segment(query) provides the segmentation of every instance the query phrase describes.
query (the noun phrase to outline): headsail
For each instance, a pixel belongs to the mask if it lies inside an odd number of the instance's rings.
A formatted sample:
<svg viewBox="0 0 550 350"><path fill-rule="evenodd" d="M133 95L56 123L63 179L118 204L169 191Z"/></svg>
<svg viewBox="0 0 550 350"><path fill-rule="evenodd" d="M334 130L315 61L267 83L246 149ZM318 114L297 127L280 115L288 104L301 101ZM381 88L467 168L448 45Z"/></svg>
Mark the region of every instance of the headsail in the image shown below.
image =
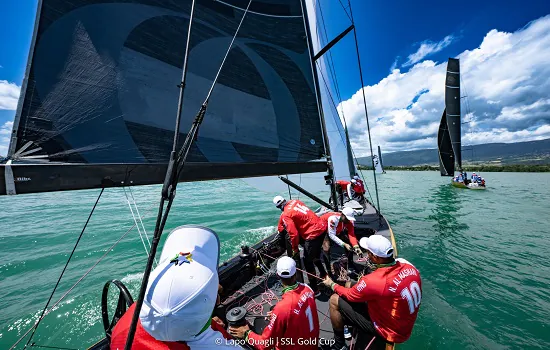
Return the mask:
<svg viewBox="0 0 550 350"><path fill-rule="evenodd" d="M353 166L353 158L345 130L339 114L336 108L337 101L333 83L330 79L327 58L327 53L316 60L316 66L319 78L319 88L321 96L323 110L330 146L333 164L335 179L340 180L349 180L351 174L356 174L355 164ZM327 43L321 40L319 21L319 5L318 0L305 0L310 29L311 39L315 53L319 52Z"/></svg>
<svg viewBox="0 0 550 350"><path fill-rule="evenodd" d="M459 170L462 170L461 145L461 108L460 85L460 75L459 60L457 59L449 58L447 68L445 88L445 102L447 125L452 146L455 157L456 164Z"/></svg>
<svg viewBox="0 0 550 350"><path fill-rule="evenodd" d="M123 1L81 0L68 2L61 0L42 0L39 4L35 33L9 151L17 192L23 193L90 188L108 185L162 183L173 137L178 92L191 0ZM212 97L199 136L192 148L181 181L326 171L326 162L320 162L325 151L301 5L293 0L253 1ZM203 101L243 12L242 1L228 0L224 2L201 0L196 5L195 29L192 33L186 94L180 131L186 132ZM0 194L5 194L5 171L0 167Z"/></svg>
<svg viewBox="0 0 550 350"><path fill-rule="evenodd" d="M438 133L438 149L440 170L441 176L454 176L455 163L454 162L454 154L452 148L451 141L448 130L447 125L446 111L444 111L442 116Z"/></svg>

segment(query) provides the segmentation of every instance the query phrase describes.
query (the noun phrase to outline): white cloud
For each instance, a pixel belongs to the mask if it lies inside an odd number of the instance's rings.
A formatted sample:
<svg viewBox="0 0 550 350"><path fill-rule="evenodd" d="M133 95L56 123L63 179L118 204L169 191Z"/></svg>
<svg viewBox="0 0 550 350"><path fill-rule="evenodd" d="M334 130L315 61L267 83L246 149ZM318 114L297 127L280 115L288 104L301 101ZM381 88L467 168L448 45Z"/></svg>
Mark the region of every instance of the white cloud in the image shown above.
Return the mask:
<svg viewBox="0 0 550 350"><path fill-rule="evenodd" d="M8 121L1 127L0 128L0 156L6 156L8 151L9 142L9 138L12 130L13 125L13 121Z"/></svg>
<svg viewBox="0 0 550 350"><path fill-rule="evenodd" d="M455 38L450 34L438 42L434 42L427 40L422 42L420 46L416 52L408 56L408 60L403 64L403 67L407 67L415 64L419 62L423 59L430 55L438 52L445 48L451 44Z"/></svg>
<svg viewBox="0 0 550 350"><path fill-rule="evenodd" d="M0 80L0 110L4 109L5 110L14 110L16 109L20 91L20 87L18 85L9 82L5 80Z"/></svg>
<svg viewBox="0 0 550 350"><path fill-rule="evenodd" d="M465 144L476 144L492 142L514 142L550 138L550 66L547 61L550 56L550 15L534 21L527 26L512 33L495 30L488 32L479 46L472 50L467 50L458 55L461 61L462 85L462 95L467 95L462 104L462 116L471 123L463 125L463 139ZM373 145L381 145L384 152L427 148L435 148L438 125L444 108L444 89L446 62L438 64L428 59L414 65L405 74L396 68L386 77L376 84L364 87L372 129ZM361 89L338 107L344 110L350 132L351 142L359 156L369 155L368 144Z"/></svg>

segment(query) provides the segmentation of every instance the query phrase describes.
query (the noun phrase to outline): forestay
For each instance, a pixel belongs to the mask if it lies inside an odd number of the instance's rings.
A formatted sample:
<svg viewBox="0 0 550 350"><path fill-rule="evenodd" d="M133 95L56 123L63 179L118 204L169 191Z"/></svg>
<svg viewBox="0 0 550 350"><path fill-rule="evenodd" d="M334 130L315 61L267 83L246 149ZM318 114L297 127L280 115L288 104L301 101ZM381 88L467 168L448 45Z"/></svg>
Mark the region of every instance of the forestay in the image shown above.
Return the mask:
<svg viewBox="0 0 550 350"><path fill-rule="evenodd" d="M112 186L159 183L163 181L172 144L181 72L191 1L151 0L112 1L98 0L42 0L39 5L33 41L9 150L17 193L24 193ZM191 150L180 181L186 181L326 171L326 162L319 161L325 154L320 117L300 0L254 0L215 88L199 135ZM198 0L191 38L188 74L180 131L184 138L207 93L247 3L239 0ZM5 194L5 170L0 168L0 194Z"/></svg>

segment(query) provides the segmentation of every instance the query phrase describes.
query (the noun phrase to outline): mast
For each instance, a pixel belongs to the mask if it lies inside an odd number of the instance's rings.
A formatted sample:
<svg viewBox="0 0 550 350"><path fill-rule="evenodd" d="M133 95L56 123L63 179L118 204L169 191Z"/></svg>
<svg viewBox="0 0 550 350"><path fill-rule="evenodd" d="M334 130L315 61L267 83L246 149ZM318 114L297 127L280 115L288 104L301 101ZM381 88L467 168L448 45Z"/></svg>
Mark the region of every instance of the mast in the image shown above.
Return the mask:
<svg viewBox="0 0 550 350"><path fill-rule="evenodd" d="M331 190L331 197L336 210L338 206L338 200L335 185L334 171L330 148L329 140L327 132L324 114L322 106L321 95L319 87L319 82L317 70L315 63L313 49L311 39L311 34L309 24L309 19L307 13L305 0L300 0L306 34L307 45L309 52L310 60L312 64L313 82L316 94L317 104L319 112L319 116L321 120L321 124L326 155L327 159L327 176L330 182Z"/></svg>

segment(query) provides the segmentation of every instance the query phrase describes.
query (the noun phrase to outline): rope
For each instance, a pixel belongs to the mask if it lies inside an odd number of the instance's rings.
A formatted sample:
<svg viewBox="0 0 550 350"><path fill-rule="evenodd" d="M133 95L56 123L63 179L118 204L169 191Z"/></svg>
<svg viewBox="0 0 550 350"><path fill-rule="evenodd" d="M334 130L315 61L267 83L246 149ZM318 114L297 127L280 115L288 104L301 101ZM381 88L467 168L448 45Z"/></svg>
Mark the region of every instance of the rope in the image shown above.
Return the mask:
<svg viewBox="0 0 550 350"><path fill-rule="evenodd" d="M140 215L138 207L134 197L133 192L131 187L128 187L133 203L139 220L143 231L147 241L149 245L150 248L151 246L151 244L147 234L147 232L143 223L141 215Z"/></svg>
<svg viewBox="0 0 550 350"><path fill-rule="evenodd" d="M75 251L82 237L96 207L104 191L103 187L86 221L76 242L70 255L67 260L65 265L60 275L42 312L36 324L33 326L31 335L28 340L23 349L26 349L30 343L40 323L43 318L48 307L59 284L64 274ZM14 345L11 349L13 349Z"/></svg>
<svg viewBox="0 0 550 350"><path fill-rule="evenodd" d="M376 338L376 336L373 336L373 337L369 343L368 344L366 348L364 349L367 350L368 350Z"/></svg>

